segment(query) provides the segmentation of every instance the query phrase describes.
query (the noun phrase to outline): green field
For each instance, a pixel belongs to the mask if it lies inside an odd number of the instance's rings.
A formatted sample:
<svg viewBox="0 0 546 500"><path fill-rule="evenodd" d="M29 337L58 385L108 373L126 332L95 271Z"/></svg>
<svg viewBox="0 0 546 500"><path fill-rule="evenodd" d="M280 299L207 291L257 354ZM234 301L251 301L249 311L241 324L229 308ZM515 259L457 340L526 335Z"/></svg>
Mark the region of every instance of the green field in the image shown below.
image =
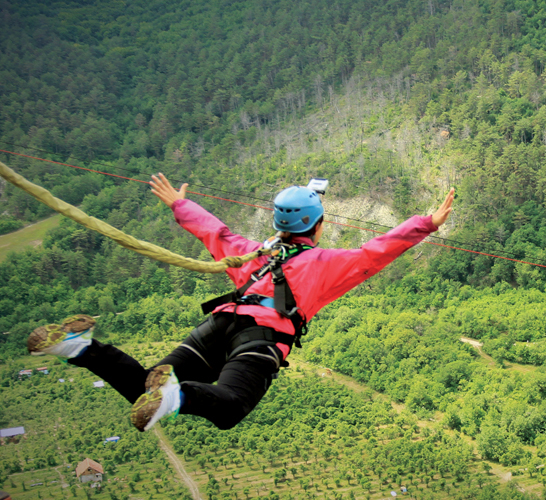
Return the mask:
<svg viewBox="0 0 546 500"><path fill-rule="evenodd" d="M20 251L28 246L36 246L40 245L47 231L58 226L61 219L61 215L55 215L53 216L28 226L15 232L0 236L0 262L6 259L9 253Z"/></svg>
<svg viewBox="0 0 546 500"><path fill-rule="evenodd" d="M542 476L536 473L531 477L524 467L509 468L485 461L477 454L472 440L445 428L441 421L443 416L439 411L434 418L422 421L412 418L402 405L394 405L383 396L350 378L303 362L296 357L295 369L284 371L282 393L306 381L314 388L313 393L344 394L343 385L350 390L345 393L363 404L361 408L374 423L367 429L357 424L343 432L343 425L332 416L322 430L310 430L305 423L306 436L298 435L298 424L291 420L292 429L288 430L277 422L276 436L272 437L260 426L260 433L266 437L255 450L249 450L249 436L253 435L252 428L240 432L240 441L226 448L226 452L220 455L215 447L203 446L197 450L182 446L178 454L186 469L201 491L207 495L216 494L216 498L268 498L293 499L306 498L379 500L391 497L391 490L402 496L401 486L408 487L407 498L421 499L474 498L478 491L489 487L495 496L505 488L516 487L528 493L540 493ZM443 467L419 470L420 454L426 448L430 461L435 453L445 461ZM402 467L396 456L400 447L413 456L409 463ZM209 428L208 440L213 443L216 431ZM184 438L171 434L174 446ZM385 412L382 420L376 412L382 405ZM309 413L315 416L322 408L315 408ZM280 447L286 433L291 437ZM450 448L451 457L447 459L446 448ZM279 403L276 407L278 412L284 406Z"/></svg>
<svg viewBox="0 0 546 500"><path fill-rule="evenodd" d="M3 382L0 393L3 406L0 420L3 426L25 426L25 436L12 441L0 440L0 489L9 491L15 500L89 498L109 500L113 498L124 499L133 498L163 500L187 498L185 485L175 474L159 446L155 433L140 434L130 424L128 416L129 404L110 387L94 389L93 382L99 378L85 370L81 370L49 356L25 356L14 362L0 365L0 378ZM94 459L104 467L105 474L100 488L92 488L90 483L80 484L75 475L77 464L87 457ZM29 378L18 379L17 373L20 368L34 369L45 365L50 371L48 375L35 373ZM121 436L120 443L104 446L104 439L111 436ZM161 344L163 351L169 351L173 346Z"/></svg>
<svg viewBox="0 0 546 500"><path fill-rule="evenodd" d="M473 439L446 428L438 411L433 418L419 420L402 405L393 405L388 398L345 376L305 362L295 355L293 367L283 371L258 408L233 430L219 431L201 419L187 416L161 422L160 433L137 433L127 419L129 406L111 387L97 390L91 386L98 377L52 358L27 356L0 366L0 396L5 402L4 425L25 427L26 438L0 446L0 486L19 499L95 498L100 499L152 499L188 498L186 487L159 445L157 437L164 438L177 454L177 460L200 490L203 499L294 499L305 498L382 500L405 485L410 491L409 497L424 500L451 498L474 498L478 491L489 489L493 495L514 487L529 493L540 493L542 475L535 471L531 477L524 466L506 467L482 459L476 452ZM79 483L74 476L75 467L87 456L103 464L106 474L100 491ZM173 349L172 342L148 342L122 346L147 366ZM15 375L19 369L47 366L51 374L44 376L36 373L29 379L20 379ZM105 447L102 440L114 434L122 437L118 444Z"/></svg>
<svg viewBox="0 0 546 500"><path fill-rule="evenodd" d="M180 485L180 480L169 474L164 480L159 477L158 470L165 471L167 466L163 463L153 462L147 463L129 462L116 468L115 473L106 475L101 483L80 483L75 476L75 468L71 465L63 465L42 470L33 470L11 475L3 487L10 492L13 498L19 500L44 499L64 499L71 498L80 499L93 498L97 500L109 500L113 498L153 498L159 500L168 500L172 498L182 498L184 486Z"/></svg>

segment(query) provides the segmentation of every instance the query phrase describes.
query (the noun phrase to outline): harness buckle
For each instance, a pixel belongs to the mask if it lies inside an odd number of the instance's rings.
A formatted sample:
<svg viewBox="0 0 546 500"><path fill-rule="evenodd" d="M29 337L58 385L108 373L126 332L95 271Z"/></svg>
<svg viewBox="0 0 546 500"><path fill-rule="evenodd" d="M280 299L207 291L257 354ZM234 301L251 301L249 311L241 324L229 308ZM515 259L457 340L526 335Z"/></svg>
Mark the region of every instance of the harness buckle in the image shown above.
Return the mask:
<svg viewBox="0 0 546 500"><path fill-rule="evenodd" d="M270 264L263 266L261 269L256 272L251 274L251 279L255 282L257 282L261 280L270 270Z"/></svg>
<svg viewBox="0 0 546 500"><path fill-rule="evenodd" d="M271 270L272 279L272 283L275 285L284 283L286 280L286 278L283 271L281 267L280 266L276 268Z"/></svg>
<svg viewBox="0 0 546 500"><path fill-rule="evenodd" d="M297 316L301 318L301 317L298 313L299 308L296 306L291 309L291 310L286 312L287 317L290 319Z"/></svg>
<svg viewBox="0 0 546 500"><path fill-rule="evenodd" d="M267 250L272 249L279 243L281 242L281 238L277 235L268 239L263 242L263 248ZM276 233L279 234L281 233Z"/></svg>

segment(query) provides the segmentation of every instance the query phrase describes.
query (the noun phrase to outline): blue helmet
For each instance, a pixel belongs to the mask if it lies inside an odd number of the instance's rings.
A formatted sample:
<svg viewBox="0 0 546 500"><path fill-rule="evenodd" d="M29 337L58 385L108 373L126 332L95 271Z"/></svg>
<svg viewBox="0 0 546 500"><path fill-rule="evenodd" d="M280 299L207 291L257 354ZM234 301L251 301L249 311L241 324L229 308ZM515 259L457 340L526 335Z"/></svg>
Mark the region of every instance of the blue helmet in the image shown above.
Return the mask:
<svg viewBox="0 0 546 500"><path fill-rule="evenodd" d="M276 197L274 201L274 220L273 227L278 231L286 231L297 234L306 232L313 228L323 215L324 211L319 195L313 190L306 187L292 186L280 192Z"/></svg>

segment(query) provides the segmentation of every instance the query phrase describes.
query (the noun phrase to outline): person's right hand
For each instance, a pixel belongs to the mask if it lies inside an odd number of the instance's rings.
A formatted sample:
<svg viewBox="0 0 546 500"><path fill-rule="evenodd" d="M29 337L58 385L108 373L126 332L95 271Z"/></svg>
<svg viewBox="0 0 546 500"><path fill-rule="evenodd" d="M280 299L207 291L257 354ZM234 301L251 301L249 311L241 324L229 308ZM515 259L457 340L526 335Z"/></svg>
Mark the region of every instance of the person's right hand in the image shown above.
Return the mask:
<svg viewBox="0 0 546 500"><path fill-rule="evenodd" d="M176 200L185 199L188 184L184 183L178 191L174 188L162 173L159 173L158 176L152 175L152 179L149 183L152 187L151 192L163 201L171 209L173 204Z"/></svg>
<svg viewBox="0 0 546 500"><path fill-rule="evenodd" d="M438 209L432 216L432 223L438 228L443 224L444 224L452 210L452 205L454 198L454 188L451 188L443 203Z"/></svg>

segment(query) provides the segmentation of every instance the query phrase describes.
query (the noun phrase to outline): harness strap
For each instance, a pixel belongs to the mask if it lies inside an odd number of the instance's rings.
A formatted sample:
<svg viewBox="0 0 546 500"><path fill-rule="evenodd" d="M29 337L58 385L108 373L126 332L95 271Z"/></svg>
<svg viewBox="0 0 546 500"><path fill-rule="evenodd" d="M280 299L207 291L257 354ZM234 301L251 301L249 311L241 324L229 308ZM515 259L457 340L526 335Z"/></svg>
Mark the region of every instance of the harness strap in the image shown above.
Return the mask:
<svg viewBox="0 0 546 500"><path fill-rule="evenodd" d="M240 300L244 293L251 285L254 281L250 281L242 287L237 290L212 299L200 305L204 314L208 314L221 305L233 302L236 303Z"/></svg>
<svg viewBox="0 0 546 500"><path fill-rule="evenodd" d="M268 262L257 271L251 275L251 279L244 285L235 291L223 295L210 300L201 305L204 314L208 314L215 310L218 306L229 303L234 303L237 305L246 303L243 297L248 289L255 283L263 278L267 273L271 273L274 287L274 309L285 318L290 319L294 326L295 332L294 336L286 334L292 339L290 342L282 341L278 341L292 346L293 342L296 347L301 348L300 337L306 334L307 330L306 318L304 318L298 313L299 309L297 306L293 293L289 286L282 268L282 265L292 258L313 247L300 244L289 247L286 245L281 245L279 250L274 256L269 258Z"/></svg>
<svg viewBox="0 0 546 500"><path fill-rule="evenodd" d="M275 310L292 322L295 330L295 338L294 345L298 348L302 348L300 338L307 333L306 320L298 312L298 308L292 291L289 286L281 266L271 271L272 277L272 281L274 285L274 300Z"/></svg>
<svg viewBox="0 0 546 500"><path fill-rule="evenodd" d="M276 331L270 328L258 326L248 328L236 334L230 341L230 358L236 355L241 351L251 346L251 343L259 342L261 344L265 341L273 344L280 343L288 345L291 348L294 341L294 336L286 333Z"/></svg>

